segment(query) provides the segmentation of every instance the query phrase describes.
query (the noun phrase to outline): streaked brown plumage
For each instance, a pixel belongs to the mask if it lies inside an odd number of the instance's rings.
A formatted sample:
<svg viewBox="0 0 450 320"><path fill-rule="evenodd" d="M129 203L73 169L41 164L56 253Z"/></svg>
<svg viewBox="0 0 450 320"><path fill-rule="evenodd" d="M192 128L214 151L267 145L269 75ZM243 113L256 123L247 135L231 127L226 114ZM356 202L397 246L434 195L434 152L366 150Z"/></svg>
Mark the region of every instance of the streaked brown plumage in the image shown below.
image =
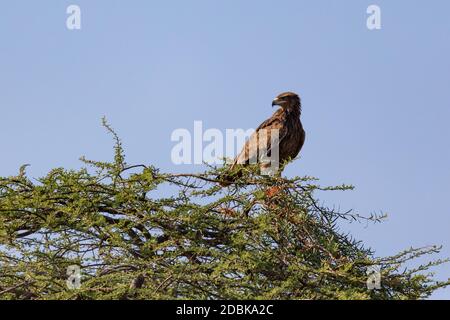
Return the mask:
<svg viewBox="0 0 450 320"><path fill-rule="evenodd" d="M279 163L283 164L287 161L294 159L299 153L305 141L305 132L300 120L301 110L301 102L299 96L292 92L284 92L276 97L272 102L272 106L281 106L272 116L261 124L250 137L244 146L241 152L234 160L230 168L232 172L237 166L242 165L244 166L250 163L258 163L261 169L268 165L259 161L258 156L258 151L265 147L269 152L269 156L272 149L271 142L271 130L277 129L279 133L278 143L279 151ZM221 185L226 186L243 174L239 171L232 175L225 176ZM257 139L265 128L267 135L267 139Z"/></svg>

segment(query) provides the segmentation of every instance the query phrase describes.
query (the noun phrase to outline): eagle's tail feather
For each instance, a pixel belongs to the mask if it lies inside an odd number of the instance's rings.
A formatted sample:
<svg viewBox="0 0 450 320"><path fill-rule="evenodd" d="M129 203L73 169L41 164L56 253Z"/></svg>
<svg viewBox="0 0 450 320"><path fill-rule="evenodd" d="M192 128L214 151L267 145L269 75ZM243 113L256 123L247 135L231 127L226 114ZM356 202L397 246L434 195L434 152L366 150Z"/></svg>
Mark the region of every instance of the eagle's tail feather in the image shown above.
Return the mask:
<svg viewBox="0 0 450 320"><path fill-rule="evenodd" d="M229 172L222 174L218 176L219 183L222 187L226 187L231 185L232 184L237 180L242 177L243 173L242 170L237 170L237 171L230 173Z"/></svg>

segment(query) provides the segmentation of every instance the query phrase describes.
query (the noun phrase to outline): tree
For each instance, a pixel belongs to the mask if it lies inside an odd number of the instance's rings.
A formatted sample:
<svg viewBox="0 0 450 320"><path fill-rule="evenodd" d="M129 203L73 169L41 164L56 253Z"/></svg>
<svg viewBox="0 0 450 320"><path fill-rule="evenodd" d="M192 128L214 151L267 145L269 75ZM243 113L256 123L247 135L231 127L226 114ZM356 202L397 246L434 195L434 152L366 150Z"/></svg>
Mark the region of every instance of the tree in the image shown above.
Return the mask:
<svg viewBox="0 0 450 320"><path fill-rule="evenodd" d="M434 280L432 275L425 271L448 260L435 260L412 269L404 268L404 264L424 255L439 252L439 247L409 249L390 257L378 258L360 242L339 231L338 224L345 220L361 220L380 221L382 216L362 217L351 212L339 212L321 205L316 198L317 191L349 190L352 186L321 187L313 177L282 178L258 175L257 168L249 167L241 178L227 188L220 187L218 179L225 169L211 168L200 174L168 174L148 165L127 165L119 137L105 121L105 126L115 139L115 157L113 162L101 162L81 159L87 166L80 170L55 169L35 182L26 175L26 166L21 167L17 176L0 178L0 299L11 299L260 299L416 299L428 297L434 290L449 285L450 281L442 282ZM378 265L381 288L370 290L370 281L375 280L369 271Z"/></svg>

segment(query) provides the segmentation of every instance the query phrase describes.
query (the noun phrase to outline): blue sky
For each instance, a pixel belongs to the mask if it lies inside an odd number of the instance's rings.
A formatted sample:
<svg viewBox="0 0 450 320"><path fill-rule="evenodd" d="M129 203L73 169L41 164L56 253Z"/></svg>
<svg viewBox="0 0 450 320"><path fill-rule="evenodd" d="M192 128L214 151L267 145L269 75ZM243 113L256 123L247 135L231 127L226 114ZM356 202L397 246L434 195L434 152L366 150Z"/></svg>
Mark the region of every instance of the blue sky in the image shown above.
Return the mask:
<svg viewBox="0 0 450 320"><path fill-rule="evenodd" d="M170 157L173 142L169 139L173 130L179 128L193 129L194 120L202 120L204 128L253 128L272 114L271 101L280 92L290 90L300 93L303 103L302 120L308 134L301 158L287 167L285 175L310 175L319 177L323 184L351 183L357 187L355 191L324 196L328 202L363 213L386 211L390 217L385 223L368 227L356 225L343 226L374 249L378 255L389 255L411 246L442 244L444 248L440 257L450 257L450 210L447 202L450 196L450 98L449 94L450 72L450 1L366 1L362 0L340 1L236 1L114 1L110 0L34 1L2 1L0 13L0 151L0 176L13 174L21 164L30 163L30 175L38 177L54 167L78 168L81 154L98 161L112 158L111 140L99 123L104 114L123 139L129 162L154 164L166 171L194 172L202 169L195 166L173 166ZM370 31L366 28L366 8L371 4L379 4L382 14L382 30ZM66 28L66 9L71 3L81 7L82 30L70 31ZM436 269L438 279L450 277L450 264ZM450 288L436 293L435 298L450 299Z"/></svg>

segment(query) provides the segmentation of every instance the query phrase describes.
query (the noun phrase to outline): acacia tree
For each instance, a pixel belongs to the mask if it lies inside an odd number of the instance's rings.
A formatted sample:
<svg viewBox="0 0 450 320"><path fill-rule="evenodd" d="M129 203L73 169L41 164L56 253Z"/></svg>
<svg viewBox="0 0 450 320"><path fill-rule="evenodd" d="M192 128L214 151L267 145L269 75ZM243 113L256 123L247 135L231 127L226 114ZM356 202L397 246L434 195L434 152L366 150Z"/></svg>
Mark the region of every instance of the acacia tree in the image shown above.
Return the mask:
<svg viewBox="0 0 450 320"><path fill-rule="evenodd" d="M211 168L202 174L167 174L150 165L127 165L119 137L104 121L105 126L115 139L115 156L112 162L93 161L82 158L86 168L78 170L53 169L45 176L33 181L26 173L26 166L21 167L17 176L0 178L0 299L299 299L423 299L437 289L447 286L450 282L437 282L427 270L446 261L437 260L409 269L403 265L420 256L439 252L439 247L408 249L392 257L375 258L374 252L349 235L339 231L338 224L346 220L380 221L382 216L362 217L351 212L340 212L326 207L316 199L318 191L349 190L352 186L321 187L313 177L282 178L259 175L257 168L249 167L242 176L227 188L218 185L224 169ZM367 270L374 266L380 267L381 288L369 291Z"/></svg>

